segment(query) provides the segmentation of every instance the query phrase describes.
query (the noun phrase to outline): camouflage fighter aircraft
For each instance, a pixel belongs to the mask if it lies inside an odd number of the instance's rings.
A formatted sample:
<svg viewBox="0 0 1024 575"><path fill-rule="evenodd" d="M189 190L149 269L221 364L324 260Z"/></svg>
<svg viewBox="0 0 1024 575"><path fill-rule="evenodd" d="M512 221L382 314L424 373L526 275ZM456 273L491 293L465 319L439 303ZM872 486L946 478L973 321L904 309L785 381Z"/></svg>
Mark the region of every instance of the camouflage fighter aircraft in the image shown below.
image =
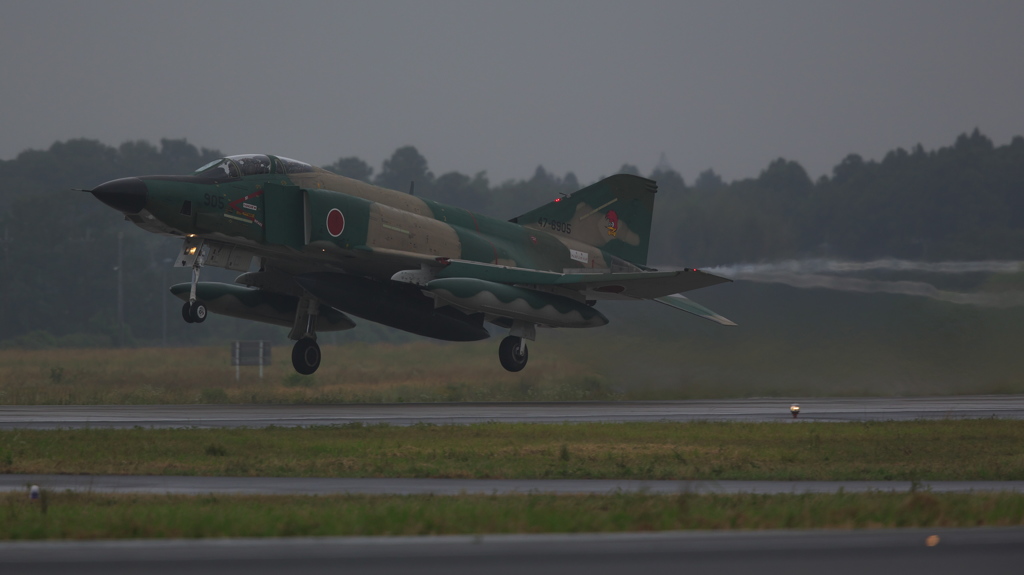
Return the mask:
<svg viewBox="0 0 1024 575"><path fill-rule="evenodd" d="M489 338L486 322L510 330L499 346L499 361L509 372L524 369L529 355L525 340L535 340L537 327L598 327L609 321L594 305L601 300L651 300L728 326L733 322L678 294L730 280L694 269L659 271L646 267L656 182L632 175L617 174L506 222L348 178L299 161L268 155L239 155L219 159L186 176L148 176L117 179L87 191L146 231L184 239L174 266L192 268L192 282L171 286L171 293L185 301L181 314L187 323L202 323L209 312L290 327L293 366L302 375L315 373L322 359L316 333L355 327L348 314L424 336L457 342ZM243 271L234 284L198 282L203 265Z"/></svg>

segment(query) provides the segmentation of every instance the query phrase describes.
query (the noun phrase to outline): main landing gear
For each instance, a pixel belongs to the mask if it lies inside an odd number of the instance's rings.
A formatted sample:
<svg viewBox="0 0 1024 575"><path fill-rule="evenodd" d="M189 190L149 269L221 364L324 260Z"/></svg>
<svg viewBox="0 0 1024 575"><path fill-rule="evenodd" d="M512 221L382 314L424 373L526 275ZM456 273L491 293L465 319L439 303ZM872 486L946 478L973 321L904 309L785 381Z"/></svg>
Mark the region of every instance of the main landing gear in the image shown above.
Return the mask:
<svg viewBox="0 0 1024 575"><path fill-rule="evenodd" d="M297 341L294 346L292 352L292 361L294 369L299 373L303 375L311 375L318 369L321 359L321 351L315 340L310 338L302 338Z"/></svg>
<svg viewBox="0 0 1024 575"><path fill-rule="evenodd" d="M509 372L519 372L526 366L528 359L528 352L526 340L536 340L536 324L515 320L512 324L509 335L503 339L499 347L499 359L502 366Z"/></svg>
<svg viewBox="0 0 1024 575"><path fill-rule="evenodd" d="M301 298L296 309L296 315L292 330L289 335L290 339L296 340L292 353L292 361L294 369L301 375L312 375L318 368L321 361L321 351L316 341L316 336L315 332L320 304L316 299L306 295Z"/></svg>
<svg viewBox="0 0 1024 575"><path fill-rule="evenodd" d="M499 357L501 364L507 371L514 372L520 371L526 366L528 359L528 350L524 338L510 335L503 339L499 348Z"/></svg>

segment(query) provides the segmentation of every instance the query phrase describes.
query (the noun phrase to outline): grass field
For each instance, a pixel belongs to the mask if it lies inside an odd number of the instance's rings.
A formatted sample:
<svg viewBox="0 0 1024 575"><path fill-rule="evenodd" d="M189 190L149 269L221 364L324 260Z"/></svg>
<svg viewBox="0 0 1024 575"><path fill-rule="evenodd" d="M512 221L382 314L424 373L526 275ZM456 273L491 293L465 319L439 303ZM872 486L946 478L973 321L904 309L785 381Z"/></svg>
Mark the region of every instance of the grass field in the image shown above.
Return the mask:
<svg viewBox="0 0 1024 575"><path fill-rule="evenodd" d="M530 365L520 373L505 372L497 362L496 341L448 344L433 342L323 345L323 364L314 376L300 376L291 369L288 345L274 347L274 361L260 380L257 367L242 368L239 381L229 363L229 346L184 348L0 350L0 405L59 404L339 403L369 402L629 400L788 396L936 395L970 393L1024 393L1024 379L1013 365L990 358L971 366L974 372L960 373L964 366L947 367L933 357L897 356L897 350L880 357L851 345L829 344L815 349L784 342L736 345L724 337L665 340L619 336L604 338L588 333L551 332L531 347Z"/></svg>
<svg viewBox="0 0 1024 575"><path fill-rule="evenodd" d="M409 535L647 531L690 529L737 529L1024 526L1024 494L935 494L921 491L909 493L769 495L674 495L626 494L565 496L537 495L482 496L208 496L202 497L73 493L44 493L44 500L32 502L22 493L0 494L0 540L49 539L176 538L355 535Z"/></svg>
<svg viewBox="0 0 1024 575"><path fill-rule="evenodd" d="M0 431L0 473L129 474L233 476L543 478L855 480L1024 480L1024 424L1005 420L940 421L844 423L631 423L424 425L405 427L351 425L338 427L245 429L123 430L100 429Z"/></svg>
<svg viewBox="0 0 1024 575"><path fill-rule="evenodd" d="M999 420L846 423L634 423L423 425L408 427L350 425L337 427L242 429L100 429L0 431L0 473L163 474L241 476L555 478L880 480L1024 479L1024 427L1019 422ZM0 540L450 534L643 531L690 529L957 527L1024 525L1024 493L938 494L919 490L905 493L753 495L720 495L624 493L606 495L314 496L158 496L44 491L41 501L30 501L24 492L0 494Z"/></svg>
<svg viewBox="0 0 1024 575"><path fill-rule="evenodd" d="M421 342L401 345L355 343L343 346L323 346L323 365L313 377L295 374L290 363L290 347L275 347L275 361L259 379L257 367L242 367L240 380L229 363L229 347L199 347L195 348L0 350L0 405L48 404L329 403L616 399L627 395L612 389L605 377L556 355L535 354L529 374L512 374L500 368L493 345L475 344L456 345Z"/></svg>

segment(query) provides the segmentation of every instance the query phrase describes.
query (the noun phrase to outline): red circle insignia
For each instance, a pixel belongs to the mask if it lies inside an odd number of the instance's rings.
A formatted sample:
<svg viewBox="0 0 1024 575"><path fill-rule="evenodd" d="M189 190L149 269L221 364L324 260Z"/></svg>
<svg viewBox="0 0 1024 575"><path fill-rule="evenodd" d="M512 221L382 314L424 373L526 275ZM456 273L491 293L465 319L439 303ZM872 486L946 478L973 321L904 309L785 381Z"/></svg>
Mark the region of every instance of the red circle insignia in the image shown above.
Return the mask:
<svg viewBox="0 0 1024 575"><path fill-rule="evenodd" d="M343 233L345 226L345 220L344 216L340 210L334 208L329 211L326 221L328 231L333 237L337 237Z"/></svg>

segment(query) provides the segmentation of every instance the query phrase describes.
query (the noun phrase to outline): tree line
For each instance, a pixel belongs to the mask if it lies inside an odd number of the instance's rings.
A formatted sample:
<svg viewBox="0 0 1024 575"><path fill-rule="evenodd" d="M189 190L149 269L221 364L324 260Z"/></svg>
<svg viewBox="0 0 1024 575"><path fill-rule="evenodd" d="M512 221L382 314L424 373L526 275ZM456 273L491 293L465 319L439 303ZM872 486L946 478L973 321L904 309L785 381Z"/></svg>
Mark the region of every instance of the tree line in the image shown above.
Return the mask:
<svg viewBox="0 0 1024 575"><path fill-rule="evenodd" d="M928 260L1024 258L1024 137L999 147L976 130L939 149L894 149L878 161L851 154L814 182L798 162L781 158L772 162L755 177L726 182L709 168L690 183L663 161L652 173L641 174L634 165L624 164L616 171L648 176L659 183L650 260L654 264L701 266L802 257L865 259L885 256ZM113 147L94 140L77 139L54 143L48 150L30 150L0 164L0 309L0 342L34 333L40 345L157 342L166 337L170 341L191 341L195 337L176 316L180 302L165 300L167 284L188 281L188 271L168 267L179 246L176 240L146 233L122 221L121 215L72 188L89 188L114 178L148 174L185 174L223 154L218 150L198 148L185 140L133 141ZM402 146L381 163L379 171L359 157L342 157L325 168L343 175L506 219L587 185L570 172L559 177L539 165L530 177L491 183L484 170L471 175L450 171L436 176L415 146ZM260 324L241 322L203 331L207 337L261 337ZM116 283L119 232L126 331L117 320ZM204 269L204 278L231 282L232 275Z"/></svg>
<svg viewBox="0 0 1024 575"><path fill-rule="evenodd" d="M927 152L920 144L909 150L897 148L878 160L867 160L855 153L846 156L827 174L813 181L798 162L781 158L773 161L756 177L726 182L712 169L704 170L689 186L677 171L661 163L650 174L641 174L635 166L624 163L616 173L643 175L659 182L651 261L696 266L817 256L856 259L891 257L928 260L1024 258L1024 138L1017 136L1008 144L998 147L978 130L959 136L952 145ZM531 177L491 185L484 171L471 176L452 171L436 177L414 146L405 146L384 161L379 173L359 157L344 157L324 168L351 177L398 190L407 190L414 180L417 195L506 219L582 187L573 172L560 177L538 166Z"/></svg>

